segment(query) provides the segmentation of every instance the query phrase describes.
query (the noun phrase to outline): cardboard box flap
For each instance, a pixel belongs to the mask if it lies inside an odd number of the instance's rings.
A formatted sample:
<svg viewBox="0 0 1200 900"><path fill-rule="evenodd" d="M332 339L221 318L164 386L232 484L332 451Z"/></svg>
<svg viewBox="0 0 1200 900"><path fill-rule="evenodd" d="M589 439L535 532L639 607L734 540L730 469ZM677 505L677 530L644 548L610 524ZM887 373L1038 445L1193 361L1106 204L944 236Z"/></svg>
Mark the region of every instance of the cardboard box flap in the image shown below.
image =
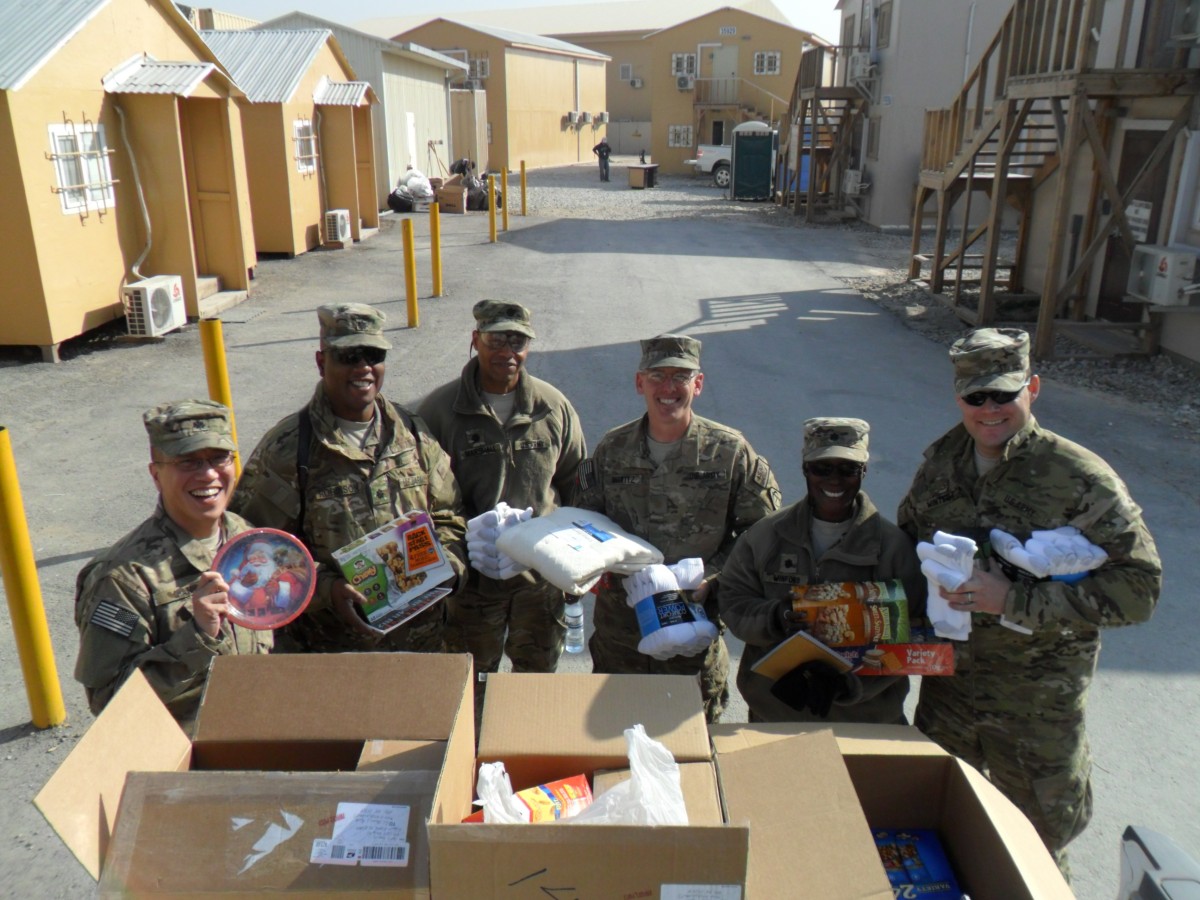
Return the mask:
<svg viewBox="0 0 1200 900"><path fill-rule="evenodd" d="M833 733L825 730L718 752L717 760L730 824L749 823L752 836L746 889L749 897L843 898L847 900L892 900L893 893Z"/></svg>
<svg viewBox="0 0 1200 900"><path fill-rule="evenodd" d="M346 896L429 897L428 842L424 824L432 802L436 772L393 773L266 773L232 772L131 773L100 886L100 897L253 896L285 894L318 898Z"/></svg>
<svg viewBox="0 0 1200 900"><path fill-rule="evenodd" d="M592 826L558 823L541 825L430 825L432 878L436 897L511 900L553 897L663 897L666 885L692 885L690 893L677 892L674 897L747 897L740 889L745 882L749 831L745 826L679 827ZM697 885L720 885L723 889L704 890ZM779 896L770 891L764 897Z"/></svg>
<svg viewBox="0 0 1200 900"><path fill-rule="evenodd" d="M349 653L219 656L213 663L198 719L194 743L294 741L338 741L380 739L444 740L450 735L471 671L471 657L465 654Z"/></svg>
<svg viewBox="0 0 1200 900"><path fill-rule="evenodd" d="M186 768L190 755L190 741L139 670L134 671L33 801L57 833L93 877L97 879L111 837L126 776L131 771L178 771Z"/></svg>
<svg viewBox="0 0 1200 900"><path fill-rule="evenodd" d="M365 742L355 771L392 771L426 769L437 771L441 769L446 755L446 741L372 740Z"/></svg>
<svg viewBox="0 0 1200 900"><path fill-rule="evenodd" d="M623 730L642 723L648 735L668 747L677 762L709 760L711 752L698 685L694 677L658 675L591 675L559 673L552 678L531 674L494 674L489 677L478 751L479 760L511 759L525 756L594 758L601 767L616 768L627 765L627 744Z"/></svg>
<svg viewBox="0 0 1200 900"><path fill-rule="evenodd" d="M944 750L915 728L910 726L845 723L822 724L818 723L722 723L708 726L714 747L718 753L726 753L784 739L796 735L825 730L832 730L842 754L948 756Z"/></svg>

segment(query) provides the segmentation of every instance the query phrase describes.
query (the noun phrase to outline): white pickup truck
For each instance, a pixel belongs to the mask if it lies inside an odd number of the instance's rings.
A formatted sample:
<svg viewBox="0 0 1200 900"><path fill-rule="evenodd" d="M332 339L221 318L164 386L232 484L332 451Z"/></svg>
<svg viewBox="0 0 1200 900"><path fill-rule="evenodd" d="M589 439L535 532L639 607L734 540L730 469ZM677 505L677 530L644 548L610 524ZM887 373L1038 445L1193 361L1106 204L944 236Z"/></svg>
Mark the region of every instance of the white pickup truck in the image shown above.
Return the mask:
<svg viewBox="0 0 1200 900"><path fill-rule="evenodd" d="M731 145L698 145L695 159L685 160L685 164L695 167L698 172L712 175L714 183L718 188L727 188L730 183L730 165L732 150Z"/></svg>

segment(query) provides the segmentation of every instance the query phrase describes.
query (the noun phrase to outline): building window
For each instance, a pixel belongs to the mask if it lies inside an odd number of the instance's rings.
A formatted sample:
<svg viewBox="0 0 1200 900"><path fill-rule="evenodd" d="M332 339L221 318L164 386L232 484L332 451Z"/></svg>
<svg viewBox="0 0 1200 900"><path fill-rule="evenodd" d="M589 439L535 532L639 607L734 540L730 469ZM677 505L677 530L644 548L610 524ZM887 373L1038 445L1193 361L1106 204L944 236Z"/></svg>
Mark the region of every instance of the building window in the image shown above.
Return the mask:
<svg viewBox="0 0 1200 900"><path fill-rule="evenodd" d="M692 53L672 53L671 69L672 75L676 76L685 75L696 75L696 54Z"/></svg>
<svg viewBox="0 0 1200 900"><path fill-rule="evenodd" d="M879 5L877 23L876 46L879 48L885 48L889 46L890 42L890 33L892 25L892 4L891 0L886 0Z"/></svg>
<svg viewBox="0 0 1200 900"><path fill-rule="evenodd" d="M633 79L633 65L629 63L621 63L619 69L619 80L628 82Z"/></svg>
<svg viewBox="0 0 1200 900"><path fill-rule="evenodd" d="M318 154L317 149L317 140L310 119L296 119L293 124L293 134L297 171L303 173L311 173L315 171Z"/></svg>
<svg viewBox="0 0 1200 900"><path fill-rule="evenodd" d="M107 147L103 125L86 124L82 126L65 124L49 126L51 148L50 159L54 162L56 182L52 190L59 195L63 214L84 212L92 208L106 210L114 205L114 183L108 157L113 151Z"/></svg>
<svg viewBox="0 0 1200 900"><path fill-rule="evenodd" d="M867 158L873 160L879 160L879 155L880 137L882 118L878 116L869 117L869 129L866 152Z"/></svg>
<svg viewBox="0 0 1200 900"><path fill-rule="evenodd" d="M469 63L469 77L472 79L485 79L489 77L490 73L490 63L487 55L470 56Z"/></svg>
<svg viewBox="0 0 1200 900"><path fill-rule="evenodd" d="M776 75L780 74L781 68L781 51L766 51L754 53L754 74L759 75Z"/></svg>
<svg viewBox="0 0 1200 900"><path fill-rule="evenodd" d="M855 38L856 30L855 26L856 22L856 16L850 15L843 18L842 25L841 46L843 50L850 51L856 50Z"/></svg>
<svg viewBox="0 0 1200 900"><path fill-rule="evenodd" d="M693 144L693 127L690 125L673 125L668 127L668 147L681 147L690 148Z"/></svg>

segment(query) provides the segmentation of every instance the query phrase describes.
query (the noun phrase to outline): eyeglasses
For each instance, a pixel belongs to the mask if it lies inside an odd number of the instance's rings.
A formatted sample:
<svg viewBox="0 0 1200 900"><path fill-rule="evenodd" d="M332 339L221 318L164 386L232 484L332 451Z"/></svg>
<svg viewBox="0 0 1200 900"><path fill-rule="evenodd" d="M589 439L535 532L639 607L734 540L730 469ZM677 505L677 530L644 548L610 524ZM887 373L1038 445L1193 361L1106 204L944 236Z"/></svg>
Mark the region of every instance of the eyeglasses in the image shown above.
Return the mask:
<svg viewBox="0 0 1200 900"><path fill-rule="evenodd" d="M671 374L652 369L644 372L644 379L656 386L664 384L669 380L678 386L686 386L692 383L699 373L696 371L682 372Z"/></svg>
<svg viewBox="0 0 1200 900"><path fill-rule="evenodd" d="M501 350L506 347L516 354L522 352L529 346L530 338L526 335L514 332L489 332L481 335L484 343L490 350Z"/></svg>
<svg viewBox="0 0 1200 900"><path fill-rule="evenodd" d="M836 475L843 478L853 478L861 475L864 468L862 464L850 461L833 462L829 461L818 461L805 464L805 470L810 474L816 477L825 478Z"/></svg>
<svg viewBox="0 0 1200 900"><path fill-rule="evenodd" d="M195 474L210 468L221 470L229 469L233 465L235 453L229 451L221 451L205 457L191 456L180 458L154 461L159 465L170 465L187 474Z"/></svg>
<svg viewBox="0 0 1200 900"><path fill-rule="evenodd" d="M973 407L982 407L986 401L990 400L997 405L1003 405L1013 402L1028 385L1028 381L1015 391L998 391L994 390L982 391L976 391L961 397L964 403Z"/></svg>
<svg viewBox="0 0 1200 900"><path fill-rule="evenodd" d="M339 364L346 366L357 366L365 362L369 366L379 365L385 361L388 352L384 348L359 346L346 348L334 348L332 352L335 359Z"/></svg>

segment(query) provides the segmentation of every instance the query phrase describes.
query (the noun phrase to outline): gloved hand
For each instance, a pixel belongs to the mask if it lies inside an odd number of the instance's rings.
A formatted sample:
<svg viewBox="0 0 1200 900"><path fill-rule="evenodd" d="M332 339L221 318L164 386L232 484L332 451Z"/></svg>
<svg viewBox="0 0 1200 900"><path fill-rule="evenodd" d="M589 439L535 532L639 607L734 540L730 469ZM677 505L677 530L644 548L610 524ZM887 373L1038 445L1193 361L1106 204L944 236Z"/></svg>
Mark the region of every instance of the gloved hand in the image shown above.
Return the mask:
<svg viewBox="0 0 1200 900"><path fill-rule="evenodd" d="M777 680L771 688L771 693L790 707L799 711L807 708L812 714L826 719L835 700L849 696L852 692L847 675L840 672L830 664L816 660L798 666Z"/></svg>

